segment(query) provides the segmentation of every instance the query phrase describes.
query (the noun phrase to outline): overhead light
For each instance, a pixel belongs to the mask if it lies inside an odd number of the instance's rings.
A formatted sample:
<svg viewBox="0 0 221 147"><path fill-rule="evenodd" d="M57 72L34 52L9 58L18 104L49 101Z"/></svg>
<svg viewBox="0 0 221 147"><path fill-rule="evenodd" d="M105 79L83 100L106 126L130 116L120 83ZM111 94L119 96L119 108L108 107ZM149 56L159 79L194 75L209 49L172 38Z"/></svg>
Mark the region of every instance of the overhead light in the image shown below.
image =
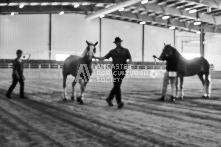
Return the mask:
<svg viewBox="0 0 221 147"><path fill-rule="evenodd" d="M16 14L13 12L11 12L11 16L14 16Z"/></svg>
<svg viewBox="0 0 221 147"><path fill-rule="evenodd" d="M170 16L163 16L162 19L165 20L170 18Z"/></svg>
<svg viewBox="0 0 221 147"><path fill-rule="evenodd" d="M201 22L200 21L196 21L195 23L194 21L194 25L201 25Z"/></svg>
<svg viewBox="0 0 221 147"><path fill-rule="evenodd" d="M173 30L177 27L174 26L170 26L169 29Z"/></svg>
<svg viewBox="0 0 221 147"><path fill-rule="evenodd" d="M40 3L30 3L30 6L35 6L40 5Z"/></svg>
<svg viewBox="0 0 221 147"><path fill-rule="evenodd" d="M196 31L196 34L201 34L201 32L200 31Z"/></svg>
<svg viewBox="0 0 221 147"><path fill-rule="evenodd" d="M187 11L191 10L190 6L189 8L186 8L183 10Z"/></svg>
<svg viewBox="0 0 221 147"><path fill-rule="evenodd" d="M54 5L59 5L61 3L57 2L52 2L51 5L56 6Z"/></svg>
<svg viewBox="0 0 221 147"><path fill-rule="evenodd" d="M198 11L195 9L193 9L189 11L190 14L195 13Z"/></svg>
<svg viewBox="0 0 221 147"><path fill-rule="evenodd" d="M120 12L125 10L123 9L125 8L121 8L117 11L121 11Z"/></svg>
<svg viewBox="0 0 221 147"><path fill-rule="evenodd" d="M0 3L0 6L7 6L9 4L5 3Z"/></svg>
<svg viewBox="0 0 221 147"><path fill-rule="evenodd" d="M40 6L46 6L50 4L51 3L44 2L40 4L42 5Z"/></svg>
<svg viewBox="0 0 221 147"><path fill-rule="evenodd" d="M18 5L18 3L9 3L8 6L14 6Z"/></svg>
<svg viewBox="0 0 221 147"><path fill-rule="evenodd" d="M74 5L74 8L76 8L80 6L80 5L81 4L77 3L72 4Z"/></svg>
<svg viewBox="0 0 221 147"><path fill-rule="evenodd" d="M143 25L147 23L145 21L141 21L139 24Z"/></svg>
<svg viewBox="0 0 221 147"><path fill-rule="evenodd" d="M149 2L149 0L144 0L140 2L142 3L140 4L145 4Z"/></svg>
<svg viewBox="0 0 221 147"><path fill-rule="evenodd" d="M19 7L19 8L23 8L24 6L24 4L20 4Z"/></svg>
<svg viewBox="0 0 221 147"><path fill-rule="evenodd" d="M62 5L65 6L70 4L67 2L63 2Z"/></svg>
<svg viewBox="0 0 221 147"><path fill-rule="evenodd" d="M100 19L101 18L105 17L105 15L100 15Z"/></svg>
<svg viewBox="0 0 221 147"><path fill-rule="evenodd" d="M84 6L90 5L90 3L86 2L82 3L83 7Z"/></svg>
<svg viewBox="0 0 221 147"><path fill-rule="evenodd" d="M64 11L62 11L58 13L60 14L58 15L63 15L64 13Z"/></svg>

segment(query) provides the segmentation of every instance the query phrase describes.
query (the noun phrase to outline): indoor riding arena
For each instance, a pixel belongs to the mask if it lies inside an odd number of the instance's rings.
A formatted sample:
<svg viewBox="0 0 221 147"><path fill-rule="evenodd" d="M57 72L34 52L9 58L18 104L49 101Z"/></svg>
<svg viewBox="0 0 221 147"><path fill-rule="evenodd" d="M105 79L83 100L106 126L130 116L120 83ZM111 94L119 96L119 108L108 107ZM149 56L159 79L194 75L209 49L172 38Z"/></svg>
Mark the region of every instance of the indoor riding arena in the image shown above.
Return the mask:
<svg viewBox="0 0 221 147"><path fill-rule="evenodd" d="M221 2L217 0L0 0L0 147L221 147L221 35ZM113 71L116 65L122 63L128 67L123 70L121 80L117 82ZM81 78L86 76L88 80ZM188 72L194 74L184 74ZM163 95L162 91L167 91Z"/></svg>

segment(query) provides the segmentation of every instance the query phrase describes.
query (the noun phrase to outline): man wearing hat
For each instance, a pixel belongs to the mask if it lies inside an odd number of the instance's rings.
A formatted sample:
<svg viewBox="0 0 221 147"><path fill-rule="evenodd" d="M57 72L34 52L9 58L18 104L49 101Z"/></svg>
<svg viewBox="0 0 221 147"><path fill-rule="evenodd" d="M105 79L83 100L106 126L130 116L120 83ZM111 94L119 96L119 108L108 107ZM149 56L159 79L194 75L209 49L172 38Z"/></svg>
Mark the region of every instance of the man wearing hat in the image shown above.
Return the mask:
<svg viewBox="0 0 221 147"><path fill-rule="evenodd" d="M13 64L12 81L12 85L9 88L6 94L6 97L9 98L10 98L10 96L12 92L16 86L19 81L20 87L20 98L27 98L24 95L24 81L25 79L23 73L23 64L21 58L22 54L22 50L18 49L20 50L17 50L16 55L17 53L17 57L18 58L14 59Z"/></svg>
<svg viewBox="0 0 221 147"><path fill-rule="evenodd" d="M132 62L132 60L131 55L128 49L122 47L121 42L124 41L120 39L122 38L116 37L113 43L117 44L116 45L116 48L109 51L110 52L103 57L95 57L95 59L103 60L106 59L112 58L112 62L113 66L112 67L113 83L113 87L106 101L107 102L109 106L113 106L112 101L115 95L115 97L118 105L118 109L121 109L124 105L124 104L121 100L121 88L122 81L125 76L127 67L129 66L126 66ZM129 60L129 62L126 61Z"/></svg>

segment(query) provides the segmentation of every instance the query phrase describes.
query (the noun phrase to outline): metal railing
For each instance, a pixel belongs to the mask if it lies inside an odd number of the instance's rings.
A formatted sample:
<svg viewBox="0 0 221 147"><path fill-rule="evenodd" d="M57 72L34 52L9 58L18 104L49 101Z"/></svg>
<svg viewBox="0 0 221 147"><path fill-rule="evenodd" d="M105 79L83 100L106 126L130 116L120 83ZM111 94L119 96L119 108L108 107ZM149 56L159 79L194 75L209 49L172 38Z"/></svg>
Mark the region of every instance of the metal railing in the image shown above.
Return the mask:
<svg viewBox="0 0 221 147"><path fill-rule="evenodd" d="M36 63L37 64L33 63L25 63L23 64L24 68L29 69L61 69L63 68L63 64L49 63L50 64L44 63L40 64ZM165 69L165 65L132 65L131 68L134 69ZM0 63L0 69L12 68L12 63ZM96 65L98 64L92 64L92 68L95 69L97 69Z"/></svg>
<svg viewBox="0 0 221 147"><path fill-rule="evenodd" d="M63 64L51 63L40 63L42 64L36 63L25 63L23 64L24 68L29 69L61 69L63 68ZM165 65L132 65L131 68L134 69L165 69ZM3 69L12 68L12 63L0 63L0 69ZM214 69L214 65L212 63L210 66L210 70L215 71L213 70L220 71L221 71L221 69ZM92 64L92 68L95 69L96 69L97 64Z"/></svg>

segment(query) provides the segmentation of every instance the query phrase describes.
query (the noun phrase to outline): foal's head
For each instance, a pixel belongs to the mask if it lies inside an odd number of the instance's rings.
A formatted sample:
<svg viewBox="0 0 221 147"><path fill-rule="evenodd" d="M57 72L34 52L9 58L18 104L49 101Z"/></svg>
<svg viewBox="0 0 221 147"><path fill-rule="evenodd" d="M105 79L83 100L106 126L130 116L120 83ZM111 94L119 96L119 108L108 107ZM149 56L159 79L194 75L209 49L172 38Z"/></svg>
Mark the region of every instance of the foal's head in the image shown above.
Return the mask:
<svg viewBox="0 0 221 147"><path fill-rule="evenodd" d="M160 56L160 57L162 60L166 60L172 56L172 55L176 54L177 50L176 52L176 49L169 44L164 44L164 47L162 52Z"/></svg>
<svg viewBox="0 0 221 147"><path fill-rule="evenodd" d="M90 60L91 60L94 55L96 52L96 45L99 43L97 42L94 44L90 42L86 41L87 45L87 47L85 51L82 56L85 57L87 57L89 61Z"/></svg>

